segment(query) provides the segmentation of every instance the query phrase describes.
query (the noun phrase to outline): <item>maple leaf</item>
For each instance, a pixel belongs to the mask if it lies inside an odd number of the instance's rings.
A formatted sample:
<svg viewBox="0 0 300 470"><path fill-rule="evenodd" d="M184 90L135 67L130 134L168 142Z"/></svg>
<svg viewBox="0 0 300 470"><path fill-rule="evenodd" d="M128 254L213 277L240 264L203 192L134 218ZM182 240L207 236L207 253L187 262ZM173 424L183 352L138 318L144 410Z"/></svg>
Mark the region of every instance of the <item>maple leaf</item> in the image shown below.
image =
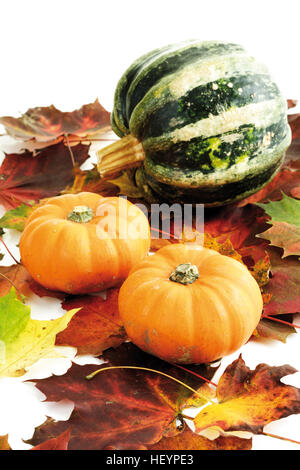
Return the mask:
<svg viewBox="0 0 300 470"><path fill-rule="evenodd" d="M4 435L6 436L0 436L0 451L3 450L8 451L6 450L11 450L10 446L8 442L8 435Z"/></svg>
<svg viewBox="0 0 300 470"><path fill-rule="evenodd" d="M6 156L0 168L0 203L7 209L15 209L23 203L31 206L33 204L44 198L55 196L61 192L67 185L72 184L74 177L74 168L69 149L62 142L44 149L35 157L29 151L21 155L15 154L10 154ZM81 165L88 157L88 146L79 144L72 148L72 152L74 160L77 165Z"/></svg>
<svg viewBox="0 0 300 470"><path fill-rule="evenodd" d="M122 194L126 195L130 198L143 198L144 194L136 185L134 176L135 174L135 170L128 170L126 171L125 171L120 175L113 179L109 179L108 182L118 187L119 189L118 193L122 195Z"/></svg>
<svg viewBox="0 0 300 470"><path fill-rule="evenodd" d="M30 307L21 302L18 297L14 288L12 288L9 293L0 298L0 377L13 376L19 376L23 374L24 370L43 357L57 357L58 353L54 349L55 338L57 333L65 328L72 317L77 311L76 309L68 312L62 317L55 320L41 321L30 319Z"/></svg>
<svg viewBox="0 0 300 470"><path fill-rule="evenodd" d="M271 315L285 314L299 312L300 300L300 264L296 257L291 257L282 259L279 252L279 249L270 247L268 249L268 253L270 257L271 272L271 276L269 281L263 289L263 293L270 296L269 302L264 305L264 314Z"/></svg>
<svg viewBox="0 0 300 470"><path fill-rule="evenodd" d="M75 403L75 408L68 422L55 422L51 420L37 428L31 444L35 445L57 435L70 428L70 436L69 449L105 449L109 447L120 449L144 449L160 440L163 435L171 436L178 433L175 419L179 414L185 402L194 392L177 382L157 373L143 370L129 369L122 369L106 370L99 373L91 380L84 378L89 374L97 370L99 366L91 365L79 366L74 363L65 376L53 376L43 380L36 381L37 388L43 392L49 401L58 401L66 396ZM116 349L108 349L102 357L107 361L102 367L121 366L126 365L148 368L165 373L198 390L203 382L200 378L145 353L130 343L124 343ZM207 365L193 367L202 377L211 378L216 369ZM207 400L203 399L202 404Z"/></svg>
<svg viewBox="0 0 300 470"><path fill-rule="evenodd" d="M6 345L15 341L18 337L21 332L25 329L27 324L30 319L30 308L26 305L19 301L14 287L13 286L8 294L0 298L0 338L2 342Z"/></svg>
<svg viewBox="0 0 300 470"><path fill-rule="evenodd" d="M94 103L84 105L79 109L69 112L63 112L59 110L54 106L32 108L26 111L22 116L17 118L8 116L0 117L0 122L5 128L7 133L15 138L19 138L24 140L35 139L39 141L48 141L66 134L75 134L81 136L94 133L100 130L104 132L110 129L110 113L105 110L96 98Z"/></svg>
<svg viewBox="0 0 300 470"><path fill-rule="evenodd" d="M61 450L67 450L70 436L70 430L68 429L60 435L58 437L50 439L30 449L31 450Z"/></svg>
<svg viewBox="0 0 300 470"><path fill-rule="evenodd" d="M196 416L194 421L196 432L212 427L227 431L249 431L255 434L262 433L265 425L273 421L293 414L300 413L300 389L282 383L280 379L285 376L297 372L294 368L288 365L276 367L271 367L265 364L259 364L254 370L250 370L245 364L241 356L227 367L219 381L216 391L218 402L207 406Z"/></svg>
<svg viewBox="0 0 300 470"><path fill-rule="evenodd" d="M104 350L110 347L117 347L128 338L119 315L118 302L118 298L119 288L107 289L105 301L101 296L79 296L68 298L62 303L62 307L67 310L75 308L81 308L78 312L72 319L66 329L57 335L56 340L56 345L66 345L76 347L79 354L90 354L99 355Z"/></svg>
<svg viewBox="0 0 300 470"><path fill-rule="evenodd" d="M24 229L25 223L27 219L34 209L34 207L23 203L15 209L11 209L4 214L0 220L0 227L3 228L16 229L14 230L23 231Z"/></svg>
<svg viewBox="0 0 300 470"><path fill-rule="evenodd" d="M294 113L296 114L290 114L288 117L288 121L291 128L292 134L292 138L295 139L300 137L300 114L298 113Z"/></svg>
<svg viewBox="0 0 300 470"><path fill-rule="evenodd" d="M298 102L298 100L292 99L287 99L287 103L288 109L292 108L296 106Z"/></svg>
<svg viewBox="0 0 300 470"><path fill-rule="evenodd" d="M300 201L283 194L283 198L279 201L263 204L257 203L258 206L263 208L267 214L271 217L271 220L267 222L273 226L266 231L257 235L258 237L270 240L271 244L284 249L282 258L292 255L300 255Z"/></svg>
<svg viewBox="0 0 300 470"><path fill-rule="evenodd" d="M282 198L282 192L288 195L292 196L299 186L300 184L300 171L296 171L289 168L283 167L271 181L262 189L256 193L238 203L238 206L243 206L247 204L253 204L259 202L263 203L265 202L278 200Z"/></svg>
<svg viewBox="0 0 300 470"><path fill-rule="evenodd" d="M78 167L74 169L74 179L73 183L65 188L61 193L76 194L83 191L92 192L99 194L103 196L114 196L118 195L118 190L117 186L102 178L101 178L96 165L94 165L92 169L86 170L82 170Z"/></svg>
<svg viewBox="0 0 300 470"><path fill-rule="evenodd" d="M270 254L266 253L264 258L262 258L256 262L252 269L250 271L260 287L262 287L269 283L270 266L270 260L269 255Z"/></svg>
<svg viewBox="0 0 300 470"><path fill-rule="evenodd" d="M221 436L215 439L211 440L195 433L186 425L183 430L183 431L172 437L164 437L157 443L149 447L148 450L171 450L175 451L180 450L249 450L252 448L252 439L246 439L233 436Z"/></svg>
<svg viewBox="0 0 300 470"><path fill-rule="evenodd" d="M262 210L254 205L249 204L240 208L235 205L227 206L220 208L205 210L205 222L204 224L205 234L208 234L215 239L215 241L221 244L229 240L233 248L242 258L243 263L249 267L253 267L258 260L265 258L266 250L268 244L265 240L256 238L256 235L264 230L268 227L267 223L267 217Z"/></svg>
<svg viewBox="0 0 300 470"><path fill-rule="evenodd" d="M282 323L265 318L262 318L256 328L254 335L255 336L263 337L278 340L285 343L287 338L290 334L297 332L293 326ZM285 316L285 321L288 322L289 320ZM290 318L290 322L292 322L292 318Z"/></svg>
<svg viewBox="0 0 300 470"><path fill-rule="evenodd" d="M295 170L300 170L300 157L299 159L300 151L300 137L293 140L291 144L287 150L283 166ZM299 120L299 130L300 128L300 118Z"/></svg>
<svg viewBox="0 0 300 470"><path fill-rule="evenodd" d="M0 297L6 295L10 291L12 286L14 286L19 294L19 291L22 295L27 296L30 291L30 283L33 279L26 269L22 264L15 264L10 266L0 266Z"/></svg>

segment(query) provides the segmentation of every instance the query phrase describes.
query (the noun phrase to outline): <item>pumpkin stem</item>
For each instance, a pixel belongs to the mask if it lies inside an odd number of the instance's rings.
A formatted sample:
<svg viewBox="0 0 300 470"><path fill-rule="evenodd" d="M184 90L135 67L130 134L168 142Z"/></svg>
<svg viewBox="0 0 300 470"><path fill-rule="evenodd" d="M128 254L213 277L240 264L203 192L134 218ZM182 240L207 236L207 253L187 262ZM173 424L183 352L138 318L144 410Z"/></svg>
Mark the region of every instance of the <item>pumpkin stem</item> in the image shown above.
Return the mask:
<svg viewBox="0 0 300 470"><path fill-rule="evenodd" d="M87 206L82 205L80 206L75 206L73 210L67 215L67 219L74 222L80 223L84 223L88 222L93 218L94 214L92 209Z"/></svg>
<svg viewBox="0 0 300 470"><path fill-rule="evenodd" d="M174 272L173 271L169 278L172 281L180 283L185 285L190 284L191 284L196 281L199 277L199 273L198 269L196 265L192 265L190 262L178 265Z"/></svg>
<svg viewBox="0 0 300 470"><path fill-rule="evenodd" d="M145 154L141 142L131 135L129 135L122 138L116 142L102 149L97 152L98 164L98 170L101 176L105 176L116 173L125 169L136 167L140 166L142 162L145 158Z"/></svg>

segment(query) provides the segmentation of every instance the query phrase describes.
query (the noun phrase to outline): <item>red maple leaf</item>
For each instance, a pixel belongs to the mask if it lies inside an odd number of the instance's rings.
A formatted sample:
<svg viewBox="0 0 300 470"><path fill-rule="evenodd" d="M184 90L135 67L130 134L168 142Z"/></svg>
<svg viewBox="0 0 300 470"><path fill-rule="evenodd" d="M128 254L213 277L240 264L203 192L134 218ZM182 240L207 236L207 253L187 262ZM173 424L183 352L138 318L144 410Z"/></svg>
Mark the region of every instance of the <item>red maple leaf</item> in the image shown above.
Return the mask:
<svg viewBox="0 0 300 470"><path fill-rule="evenodd" d="M101 130L101 132L110 130L110 113L104 109L96 98L95 102L83 106L79 109L71 112L62 112L52 105L47 107L38 107L29 109L21 117L17 118L8 116L0 117L0 123L5 127L8 134L14 137L26 140L36 138L34 139L46 141L54 139L62 135L68 134L83 135L94 133Z"/></svg>
<svg viewBox="0 0 300 470"><path fill-rule="evenodd" d="M30 205L39 201L40 199L54 196L61 192L66 186L72 184L74 177L74 168L69 148L61 142L41 150L37 156L33 156L31 152L26 152L23 154L10 154L6 156L0 168L0 203L7 209L14 209L22 203ZM81 144L72 147L72 152L74 160L77 165L81 165L88 157L89 146Z"/></svg>

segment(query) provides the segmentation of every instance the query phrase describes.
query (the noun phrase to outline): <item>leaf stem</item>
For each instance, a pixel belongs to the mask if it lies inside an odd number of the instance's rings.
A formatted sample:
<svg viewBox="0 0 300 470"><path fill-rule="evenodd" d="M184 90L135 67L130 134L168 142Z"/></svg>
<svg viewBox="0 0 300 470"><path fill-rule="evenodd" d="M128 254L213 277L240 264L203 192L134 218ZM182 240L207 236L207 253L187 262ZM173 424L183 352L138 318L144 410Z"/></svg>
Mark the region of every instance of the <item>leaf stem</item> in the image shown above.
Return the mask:
<svg viewBox="0 0 300 470"><path fill-rule="evenodd" d="M129 369L142 370L156 373L166 377L178 383L184 387L188 389L195 394L196 394L201 398L207 402L209 402L213 403L213 402L193 388L181 381L163 372L155 370L150 368L134 366L108 366L110 367L105 367L97 370L86 376L86 380L90 380L99 373L104 371L118 369Z"/></svg>
<svg viewBox="0 0 300 470"><path fill-rule="evenodd" d="M263 313L262 318L266 318L277 322L285 324L289 326L295 327L296 328L300 328L300 325L297 325L280 319L276 318L273 317L265 314L264 315Z"/></svg>
<svg viewBox="0 0 300 470"><path fill-rule="evenodd" d="M22 302L24 303L24 299L25 297L22 293L19 288L17 288L15 284L5 275L2 273L0 273L1 278L2 277L10 283L15 289L19 295Z"/></svg>
<svg viewBox="0 0 300 470"><path fill-rule="evenodd" d="M74 155L71 148L69 141L68 134L64 134L64 136L66 139L68 149L70 153L72 164L74 168L75 166L75 160Z"/></svg>
<svg viewBox="0 0 300 470"><path fill-rule="evenodd" d="M186 368L178 364L176 364L172 363L172 365L181 369L191 374L192 374L206 382L216 387L217 387L217 384L211 381L197 373Z"/></svg>
<svg viewBox="0 0 300 470"><path fill-rule="evenodd" d="M20 262L16 260L16 259L8 248L4 241L3 241L2 237L0 237L0 241L2 242L6 249L9 254L15 262L17 264L21 264Z"/></svg>
<svg viewBox="0 0 300 470"><path fill-rule="evenodd" d="M188 416L182 413L180 413L180 417L184 419L193 421L195 418L193 417Z"/></svg>
<svg viewBox="0 0 300 470"><path fill-rule="evenodd" d="M293 443L300 444L300 442L292 439L287 438L273 434L264 432L261 433L264 435L270 437L276 438L281 440L288 441Z"/></svg>

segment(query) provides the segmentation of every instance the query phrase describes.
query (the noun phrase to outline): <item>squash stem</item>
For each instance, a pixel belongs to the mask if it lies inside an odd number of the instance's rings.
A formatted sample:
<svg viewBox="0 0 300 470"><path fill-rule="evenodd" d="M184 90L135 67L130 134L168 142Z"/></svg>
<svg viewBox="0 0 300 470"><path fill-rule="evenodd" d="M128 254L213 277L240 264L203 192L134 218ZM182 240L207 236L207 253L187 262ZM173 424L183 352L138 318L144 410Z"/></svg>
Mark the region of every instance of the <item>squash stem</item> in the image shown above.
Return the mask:
<svg viewBox="0 0 300 470"><path fill-rule="evenodd" d="M116 142L102 149L97 152L98 165L97 165L99 173L103 177L119 172L126 169L140 166L145 158L145 154L141 142L131 135L129 135L122 138Z"/></svg>
<svg viewBox="0 0 300 470"><path fill-rule="evenodd" d="M75 206L73 210L67 215L67 219L74 222L79 223L86 223L90 221L93 218L94 214L92 209L87 206Z"/></svg>
<svg viewBox="0 0 300 470"><path fill-rule="evenodd" d="M198 269L196 265L192 265L190 262L178 265L174 272L172 272L169 278L171 281L183 284L184 285L191 284L196 281L199 277L199 273Z"/></svg>

